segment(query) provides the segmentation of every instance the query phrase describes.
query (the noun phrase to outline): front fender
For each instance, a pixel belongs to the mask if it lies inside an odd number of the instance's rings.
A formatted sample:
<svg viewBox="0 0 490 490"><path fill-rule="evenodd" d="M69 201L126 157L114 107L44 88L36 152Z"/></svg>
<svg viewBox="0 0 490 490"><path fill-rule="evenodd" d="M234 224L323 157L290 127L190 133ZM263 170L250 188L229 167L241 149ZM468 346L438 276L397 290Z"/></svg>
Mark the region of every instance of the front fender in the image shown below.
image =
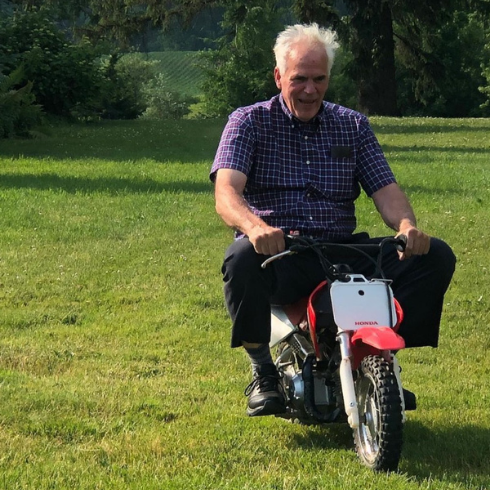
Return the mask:
<svg viewBox="0 0 490 490"><path fill-rule="evenodd" d="M381 351L384 350L399 350L405 348L405 340L392 329L388 327L363 327L358 330L352 335L351 340L354 349L362 346L362 344L372 347Z"/></svg>

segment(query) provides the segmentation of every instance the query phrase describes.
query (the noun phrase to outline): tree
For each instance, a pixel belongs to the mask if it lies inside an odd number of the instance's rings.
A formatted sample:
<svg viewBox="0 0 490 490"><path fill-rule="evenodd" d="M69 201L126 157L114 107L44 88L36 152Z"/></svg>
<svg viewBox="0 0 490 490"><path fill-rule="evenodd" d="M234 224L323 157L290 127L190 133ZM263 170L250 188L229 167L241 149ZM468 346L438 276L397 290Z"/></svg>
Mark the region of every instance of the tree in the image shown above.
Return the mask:
<svg viewBox="0 0 490 490"><path fill-rule="evenodd" d="M0 21L0 71L3 75L8 76L21 68L22 77L13 88L18 88L32 81L32 94L47 113L63 116L70 115L73 109L88 103L96 87L103 81L96 62L99 54L86 44L71 45L63 34L43 11L33 12L21 12Z"/></svg>
<svg viewBox="0 0 490 490"><path fill-rule="evenodd" d="M137 0L9 0L14 4L19 6L24 10L31 10L45 8L49 8L60 21L67 21L73 28L74 35L78 37L85 37L96 43L109 40L113 45L126 50L130 45L135 35L139 35L154 26L165 27L171 24L173 19L180 18L187 27L197 14L209 6L221 4L219 0L204 1L198 0L149 0L145 1Z"/></svg>
<svg viewBox="0 0 490 490"><path fill-rule="evenodd" d="M89 37L94 42L111 41L114 53L128 48L135 41L135 34L144 39L144 33L155 27L188 26L200 11L216 7L224 9L222 26L227 33L217 40L215 53L208 55L207 109L212 113L269 95L274 89L270 75L272 55L270 51L275 35L284 25L284 11L294 11L292 22L317 22L321 25L332 27L338 32L348 63L344 65L343 78L352 77L357 93L357 108L368 114L395 115L407 113L436 113L440 115L476 115L487 93L489 62L484 56L483 47L487 41L490 0L346 0L284 0L280 1L210 0L32 0L0 0L5 5L15 3L27 8L44 4L57 10L59 19L71 19L75 34Z"/></svg>
<svg viewBox="0 0 490 490"><path fill-rule="evenodd" d="M396 83L394 27L394 16L406 9L402 8L403 1L394 2L386 0L345 0L342 11L336 10L335 5L339 2L315 0L309 4L309 9L304 8L305 0L298 0L294 6L301 21L306 22L319 21L332 24L336 27L343 42L347 44L353 55L353 63L349 69L356 83L358 92L358 108L365 113L385 115L398 115ZM410 0L411 9L419 2ZM419 16L424 19L427 14L424 12ZM439 0L427 3L437 4Z"/></svg>
<svg viewBox="0 0 490 490"><path fill-rule="evenodd" d="M280 12L277 8L275 0L245 0L241 1L230 1L221 25L226 34L217 41L217 50L204 54L206 81L203 86L204 100L202 112L207 116L215 116L229 113L236 107L250 104L268 98L277 92L273 76L274 59L272 50L276 33L281 29Z"/></svg>
<svg viewBox="0 0 490 490"><path fill-rule="evenodd" d="M399 67L398 71L399 91L401 95L399 102L400 108L405 115L416 114L449 117L479 116L483 114L481 108L485 96L477 90L484 82L483 70L489 66L489 53L485 54L484 48L486 36L483 20L480 13L455 11L447 22L430 33L431 40L427 40L428 32L422 33L419 51L423 56L413 56L405 43L399 43L398 48Z"/></svg>
<svg viewBox="0 0 490 490"><path fill-rule="evenodd" d="M397 115L401 112L397 97L397 60L402 68L407 67L414 80L415 95L417 102L423 105L429 90L433 93L432 97L442 90L449 74L454 74L454 68L447 56L441 56L449 40L446 34L451 27L457 12L479 12L483 15L488 15L490 4L485 0L399 0L344 0L344 2L319 0L295 0L295 10L301 22L316 22L332 25L338 32L344 45L353 53L353 62L349 69L356 83L358 94L358 108L363 112L382 115ZM463 56L459 55L459 59L464 62ZM458 42L463 40L456 35Z"/></svg>
<svg viewBox="0 0 490 490"><path fill-rule="evenodd" d="M392 12L388 2L377 0L366 0L366 2L358 2L351 19L351 44L353 56L355 60L354 77L357 83L359 108L362 112L386 115L399 115L397 103L396 78Z"/></svg>

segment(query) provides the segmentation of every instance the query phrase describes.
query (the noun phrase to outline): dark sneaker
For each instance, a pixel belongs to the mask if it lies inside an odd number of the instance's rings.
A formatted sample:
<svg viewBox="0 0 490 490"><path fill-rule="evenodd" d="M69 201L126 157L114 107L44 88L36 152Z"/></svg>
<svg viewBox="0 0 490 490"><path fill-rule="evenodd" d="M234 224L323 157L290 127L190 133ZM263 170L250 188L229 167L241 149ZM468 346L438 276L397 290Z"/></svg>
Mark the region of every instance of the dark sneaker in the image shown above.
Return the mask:
<svg viewBox="0 0 490 490"><path fill-rule="evenodd" d="M252 382L247 387L244 393L249 397L247 412L248 416L263 416L283 413L286 411L285 400L277 371L273 364L267 364L260 367L256 373Z"/></svg>
<svg viewBox="0 0 490 490"><path fill-rule="evenodd" d="M405 410L408 411L412 410L416 410L416 395L412 392L403 388L403 394L405 406Z"/></svg>

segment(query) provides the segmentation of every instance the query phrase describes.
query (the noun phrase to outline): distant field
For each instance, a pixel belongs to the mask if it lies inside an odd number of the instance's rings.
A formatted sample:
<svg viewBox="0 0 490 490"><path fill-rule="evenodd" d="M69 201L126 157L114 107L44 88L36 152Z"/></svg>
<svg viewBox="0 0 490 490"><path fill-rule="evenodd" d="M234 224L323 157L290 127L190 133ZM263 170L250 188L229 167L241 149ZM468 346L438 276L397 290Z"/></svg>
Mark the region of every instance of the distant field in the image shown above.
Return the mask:
<svg viewBox="0 0 490 490"><path fill-rule="evenodd" d="M202 72L200 68L196 66L199 56L199 52L173 51L166 51L162 52L153 52L146 54L141 54L151 60L158 61L155 69L167 76L170 88L183 95L196 96L200 94L200 84L202 80Z"/></svg>

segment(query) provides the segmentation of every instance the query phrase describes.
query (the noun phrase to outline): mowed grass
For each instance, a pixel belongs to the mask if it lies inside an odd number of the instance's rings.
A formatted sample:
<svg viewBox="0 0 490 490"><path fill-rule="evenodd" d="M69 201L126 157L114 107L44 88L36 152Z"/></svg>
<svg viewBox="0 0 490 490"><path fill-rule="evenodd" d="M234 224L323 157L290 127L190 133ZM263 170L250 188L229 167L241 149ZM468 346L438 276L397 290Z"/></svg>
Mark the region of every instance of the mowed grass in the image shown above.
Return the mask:
<svg viewBox="0 0 490 490"><path fill-rule="evenodd" d="M242 351L229 349L229 322L223 303L220 269L223 251L233 237L215 214L212 188L207 175L224 121L118 122L56 128L51 135L32 140L0 141L0 489L238 489L242 490L397 489L490 489L490 391L488 355L489 290L490 120L389 119L373 117L373 125L402 186L410 196L422 228L450 242L458 258L457 272L447 295L439 349L420 348L400 353L405 385L418 394L419 410L409 413L399 474L375 474L360 465L353 451L350 429L345 426L304 427L273 418L247 419L243 391L249 380L249 364ZM365 196L358 203L359 227L376 234L388 234Z"/></svg>

